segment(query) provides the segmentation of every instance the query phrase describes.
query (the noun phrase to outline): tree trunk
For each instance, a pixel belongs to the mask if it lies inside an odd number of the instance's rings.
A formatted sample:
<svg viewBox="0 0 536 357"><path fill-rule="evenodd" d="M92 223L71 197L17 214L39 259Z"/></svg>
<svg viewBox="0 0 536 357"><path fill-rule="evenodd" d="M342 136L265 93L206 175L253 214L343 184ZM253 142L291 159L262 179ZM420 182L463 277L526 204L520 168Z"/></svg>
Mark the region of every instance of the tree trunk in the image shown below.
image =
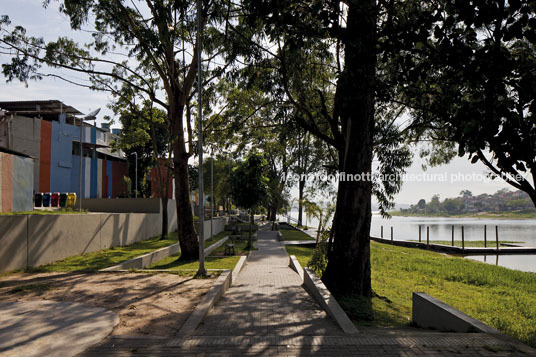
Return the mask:
<svg viewBox="0 0 536 357"><path fill-rule="evenodd" d="M348 174L370 175L373 154L372 149L374 121L376 50L376 20L377 16L375 0L360 1L354 0L348 4L347 37L343 37L345 42L345 68L338 81L340 97L338 105L345 142L339 152L339 170ZM370 177L356 181L339 181L336 211L333 227L334 233L332 250L328 256L328 264L322 278L328 288L337 296L359 296L371 297L370 246L371 200L372 183Z"/></svg>
<svg viewBox="0 0 536 357"><path fill-rule="evenodd" d="M298 211L298 226L302 226L303 214L303 200L305 184L305 181L300 179L299 184L299 192Z"/></svg>
<svg viewBox="0 0 536 357"><path fill-rule="evenodd" d="M252 208L250 211L250 222L249 233L248 244L248 248L252 248L252 227L254 220L254 212Z"/></svg>
<svg viewBox="0 0 536 357"><path fill-rule="evenodd" d="M275 221L276 219L277 211L278 213L279 200L274 198L271 203L269 220L271 221Z"/></svg>
<svg viewBox="0 0 536 357"><path fill-rule="evenodd" d="M168 196L166 191L166 195L161 197L162 211L162 228L161 239L166 239L169 232L168 229Z"/></svg>
<svg viewBox="0 0 536 357"><path fill-rule="evenodd" d="M173 165L175 185L175 193L178 227L178 234L181 253L180 260L193 260L198 259L199 249L198 237L194 228L193 219L190 203L188 171L188 160L189 156L186 150L184 137L183 116L184 107L178 103L178 95L174 98L169 98L170 102L168 112L172 134L175 138L173 145Z"/></svg>

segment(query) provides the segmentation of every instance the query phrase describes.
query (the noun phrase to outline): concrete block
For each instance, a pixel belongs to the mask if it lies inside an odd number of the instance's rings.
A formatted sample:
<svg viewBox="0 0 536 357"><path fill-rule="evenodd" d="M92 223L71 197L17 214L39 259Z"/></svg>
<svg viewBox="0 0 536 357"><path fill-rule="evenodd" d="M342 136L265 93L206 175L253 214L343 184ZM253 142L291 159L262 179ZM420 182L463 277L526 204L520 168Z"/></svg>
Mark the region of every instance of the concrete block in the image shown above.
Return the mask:
<svg viewBox="0 0 536 357"><path fill-rule="evenodd" d="M116 271L132 269L143 269L167 257L180 252L180 246L178 242L174 244L140 256L121 263L117 265L100 270L102 271Z"/></svg>
<svg viewBox="0 0 536 357"><path fill-rule="evenodd" d="M415 325L420 327L446 331L466 333L467 332L481 332L495 334L501 333L480 321L458 310L427 294L423 293L413 292L413 299L412 320Z"/></svg>
<svg viewBox="0 0 536 357"><path fill-rule="evenodd" d="M24 215L25 216L0 216L0 272L4 272L26 268L27 260L27 224L28 216Z"/></svg>
<svg viewBox="0 0 536 357"><path fill-rule="evenodd" d="M224 270L215 282L212 287L196 307L177 334L182 337L191 335L196 329L206 316L210 310L217 302L225 292L232 284L232 274L230 270Z"/></svg>
<svg viewBox="0 0 536 357"><path fill-rule="evenodd" d="M308 268L304 268L304 286L311 294L319 304L336 322L343 331L347 334L357 334L358 330L332 295L312 269Z"/></svg>
<svg viewBox="0 0 536 357"><path fill-rule="evenodd" d="M290 255L289 264L290 268L297 272L303 282L304 279L304 271L296 257L294 255Z"/></svg>
<svg viewBox="0 0 536 357"><path fill-rule="evenodd" d="M207 256L209 255L215 250L226 242L229 238L229 236L227 236L215 243L206 248L205 248L204 252L205 256Z"/></svg>
<svg viewBox="0 0 536 357"><path fill-rule="evenodd" d="M240 272L246 264L247 258L247 256L241 256L239 260L235 266L232 272L232 282L233 284L236 280Z"/></svg>
<svg viewBox="0 0 536 357"><path fill-rule="evenodd" d="M67 257L97 251L101 249L101 217L97 214L73 214L71 215L30 215L28 219L28 266L35 267L63 259Z"/></svg>

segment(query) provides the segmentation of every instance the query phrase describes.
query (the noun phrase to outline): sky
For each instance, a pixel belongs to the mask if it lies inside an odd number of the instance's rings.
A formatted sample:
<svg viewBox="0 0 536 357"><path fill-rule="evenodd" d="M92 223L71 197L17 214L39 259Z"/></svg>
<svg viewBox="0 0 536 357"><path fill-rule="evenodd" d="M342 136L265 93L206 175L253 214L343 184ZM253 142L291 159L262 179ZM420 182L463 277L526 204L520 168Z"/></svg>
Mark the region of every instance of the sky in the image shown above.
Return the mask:
<svg viewBox="0 0 536 357"><path fill-rule="evenodd" d="M413 164L407 171L408 175L419 175L426 181L406 180L400 193L394 198L398 204L413 204L422 198L429 200L434 194L439 194L441 199L458 196L461 190L468 189L474 194L493 193L500 189L507 187L513 190L510 186L501 181L483 182L478 175L482 176L487 170L482 163L471 164L466 157L456 158L448 164L426 170L427 178L422 176L421 159L416 156ZM106 107L110 100L108 93L91 91L87 89L72 85L58 79L46 78L38 82L31 81L26 88L24 83L15 82L7 84L2 76L0 80L0 101L21 100L38 100L57 99L76 108L83 113L88 113L93 110L102 108L96 123L101 124L105 115L113 116L112 112ZM91 37L86 33L73 32L70 28L68 19L57 11L57 3L53 1L47 9L42 8L40 0L2 0L0 15L9 15L14 25L20 25L26 28L28 35L41 36L46 40L55 40L59 36L68 36L80 42L85 42ZM61 74L72 79L77 79L81 76L74 75L60 70ZM0 63L4 63L10 59L6 56L0 54ZM297 197L297 190L293 189L290 194ZM111 127L119 127L117 123ZM445 177L447 181L440 181Z"/></svg>

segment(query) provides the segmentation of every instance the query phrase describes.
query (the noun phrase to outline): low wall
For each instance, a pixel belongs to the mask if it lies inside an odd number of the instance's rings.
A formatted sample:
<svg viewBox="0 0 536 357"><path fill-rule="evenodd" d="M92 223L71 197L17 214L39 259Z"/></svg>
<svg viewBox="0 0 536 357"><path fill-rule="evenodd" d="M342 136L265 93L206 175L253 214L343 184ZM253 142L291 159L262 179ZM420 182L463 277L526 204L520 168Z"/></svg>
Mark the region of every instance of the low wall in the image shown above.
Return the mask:
<svg viewBox="0 0 536 357"><path fill-rule="evenodd" d="M63 259L70 256L88 253L117 246L127 245L157 236L161 233L161 215L157 213L92 213L86 214L38 215L0 216L0 272L35 267ZM172 225L170 231L174 229Z"/></svg>
<svg viewBox="0 0 536 357"><path fill-rule="evenodd" d="M501 333L480 321L458 310L427 294L414 292L413 295L412 321L416 326L444 331L457 332L463 333L470 332L481 332L495 334Z"/></svg>
<svg viewBox="0 0 536 357"><path fill-rule="evenodd" d="M114 198L110 199L82 199L82 208L90 212L107 213L153 213L160 214L162 205L160 198ZM174 199L168 199L168 223L169 231L172 232L177 230L177 225L176 204ZM78 208L78 203L74 206Z"/></svg>
<svg viewBox="0 0 536 357"><path fill-rule="evenodd" d="M222 217L218 218L214 218L213 220L212 231L214 236L221 232L225 230L226 222L226 218ZM211 236L211 221L209 220L204 222L204 238L205 240L210 238Z"/></svg>

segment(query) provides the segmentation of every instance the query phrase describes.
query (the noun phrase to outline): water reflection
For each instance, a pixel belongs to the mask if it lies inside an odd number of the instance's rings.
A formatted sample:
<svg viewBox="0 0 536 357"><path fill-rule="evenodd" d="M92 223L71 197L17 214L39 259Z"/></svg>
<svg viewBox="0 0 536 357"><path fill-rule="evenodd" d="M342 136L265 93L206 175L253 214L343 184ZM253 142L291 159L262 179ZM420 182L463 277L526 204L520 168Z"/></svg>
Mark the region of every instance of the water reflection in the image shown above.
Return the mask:
<svg viewBox="0 0 536 357"><path fill-rule="evenodd" d="M536 273L536 255L497 255L477 255L465 256L465 258L487 263L489 264L502 266L508 268L527 272L531 272Z"/></svg>

